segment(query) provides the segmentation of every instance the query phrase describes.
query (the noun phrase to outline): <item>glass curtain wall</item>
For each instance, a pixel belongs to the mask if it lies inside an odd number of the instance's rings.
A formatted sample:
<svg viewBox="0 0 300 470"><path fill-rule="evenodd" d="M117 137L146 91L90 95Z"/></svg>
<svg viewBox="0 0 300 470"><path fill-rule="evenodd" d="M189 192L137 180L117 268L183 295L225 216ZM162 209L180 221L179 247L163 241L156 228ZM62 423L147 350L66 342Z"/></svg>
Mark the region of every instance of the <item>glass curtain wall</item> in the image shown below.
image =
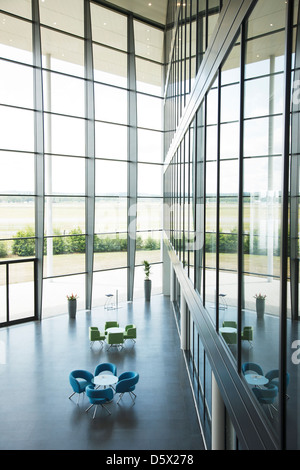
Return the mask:
<svg viewBox="0 0 300 470"><path fill-rule="evenodd" d="M4 3L8 10L0 12L0 120L1 124L0 143L0 252L1 268L0 286L1 308L0 322L13 321L35 316L34 305L34 263L30 261L35 255L35 210L36 192L35 185L34 124L33 63L31 9L27 1ZM5 262L12 259L17 262L9 263ZM26 262L18 263L19 259Z"/></svg>
<svg viewBox="0 0 300 470"><path fill-rule="evenodd" d="M299 2L258 1L247 20L243 22L235 40L207 91L201 104L187 128L188 133L195 125L194 158L193 173L186 190L182 164L187 153L184 136L172 156L166 154L168 158L165 172L166 194L169 207L166 223L169 240L180 261L185 265L184 244L185 228L182 202L186 194L190 194L194 203L193 220L195 224L197 239L203 241L194 247L194 266L190 278L227 353L234 360L257 408L280 446L291 448L299 446L297 412L298 407L297 388L299 381L298 339L299 331L296 320L298 316L298 172L297 168L299 119L298 85L299 71ZM193 340L187 352L193 373L197 370L198 352ZM263 392L258 391L252 379L257 373L266 377ZM267 407L261 394L273 395ZM253 363L248 374L244 370L248 362ZM283 184L290 172L289 186ZM292 286L293 306L291 310L290 293ZM290 193L291 207L285 204ZM290 259L293 270L290 274ZM195 323L192 331L195 338Z"/></svg>
<svg viewBox="0 0 300 470"><path fill-rule="evenodd" d="M103 305L106 299L105 294L119 290L119 298L126 301L129 265L127 251L129 230L128 201L130 197L127 175L134 164L138 176L135 202L137 217L136 256L130 272L136 267L136 275L131 277L136 286L142 285L143 276L140 266L144 258L153 263L154 293L161 292L162 176L162 98L163 30L146 24L142 20L134 21L135 51L130 57L127 50L129 17L86 0L68 0L61 2L54 0L25 0L4 2L0 6L1 21L0 58L1 75L0 110L2 129L0 140L0 190L1 206L0 255L3 260L38 256L38 276L42 283L38 289L43 295L42 307L44 316L66 312L66 295L73 292L79 296L78 308L86 308L90 289L93 284L93 306ZM136 161L132 162L132 150L129 146L128 137L129 128L128 113L131 92L138 93L136 111L138 116ZM133 63L136 70L135 90L131 90L129 84L129 68ZM142 290L137 287L134 295L140 295ZM37 251L37 246L42 247L42 254Z"/></svg>

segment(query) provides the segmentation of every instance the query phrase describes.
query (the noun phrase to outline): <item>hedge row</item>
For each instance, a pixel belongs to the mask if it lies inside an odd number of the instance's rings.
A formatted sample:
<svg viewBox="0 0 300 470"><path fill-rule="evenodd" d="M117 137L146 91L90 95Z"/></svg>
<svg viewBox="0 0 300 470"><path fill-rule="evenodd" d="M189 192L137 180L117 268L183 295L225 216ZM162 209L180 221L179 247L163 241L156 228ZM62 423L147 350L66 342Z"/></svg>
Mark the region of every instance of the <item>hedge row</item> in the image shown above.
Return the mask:
<svg viewBox="0 0 300 470"><path fill-rule="evenodd" d="M52 248L53 254L81 253L85 253L85 236L79 227L70 231L69 236L65 236L57 230L54 230L54 236L52 239ZM14 238L12 245L12 253L19 256L35 256L35 239L30 237L34 237L34 231L30 226L24 230L18 231ZM117 235L112 238L108 236L106 237L101 237L95 234L94 241L94 252L119 252L127 250L127 238L121 238ZM160 249L160 241L154 239L150 237L144 241L141 237L137 237L136 244L137 250L156 250ZM7 255L7 249L5 244L3 241L0 245L0 257L3 257ZM44 241L44 254L47 255L47 238Z"/></svg>

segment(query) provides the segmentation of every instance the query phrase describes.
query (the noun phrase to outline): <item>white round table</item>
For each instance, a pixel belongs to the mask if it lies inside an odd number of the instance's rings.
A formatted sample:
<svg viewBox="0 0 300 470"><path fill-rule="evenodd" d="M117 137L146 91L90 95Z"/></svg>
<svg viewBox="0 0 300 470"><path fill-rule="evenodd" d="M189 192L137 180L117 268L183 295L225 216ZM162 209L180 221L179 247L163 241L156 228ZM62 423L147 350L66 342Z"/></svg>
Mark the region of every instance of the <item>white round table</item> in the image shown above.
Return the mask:
<svg viewBox="0 0 300 470"><path fill-rule="evenodd" d="M233 327L222 327L218 330L222 333L236 333L237 331L237 329Z"/></svg>
<svg viewBox="0 0 300 470"><path fill-rule="evenodd" d="M108 332L111 333L123 333L125 332L125 328L119 327L111 327L106 330L107 334Z"/></svg>
<svg viewBox="0 0 300 470"><path fill-rule="evenodd" d="M244 375L247 382L251 385L259 386L266 385L269 381L267 378L261 375L253 373L249 373Z"/></svg>
<svg viewBox="0 0 300 470"><path fill-rule="evenodd" d="M95 376L93 380L91 381L93 381L95 385L104 386L109 386L114 384L118 382L118 377L112 374L100 374L96 376Z"/></svg>

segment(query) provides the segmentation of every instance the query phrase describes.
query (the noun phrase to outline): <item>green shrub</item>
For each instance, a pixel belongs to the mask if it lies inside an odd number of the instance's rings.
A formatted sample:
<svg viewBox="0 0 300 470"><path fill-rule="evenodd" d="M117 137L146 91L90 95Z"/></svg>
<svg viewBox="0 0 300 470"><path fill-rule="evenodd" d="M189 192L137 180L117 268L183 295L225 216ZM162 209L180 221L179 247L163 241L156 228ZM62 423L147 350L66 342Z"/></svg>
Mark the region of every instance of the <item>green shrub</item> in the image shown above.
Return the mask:
<svg viewBox="0 0 300 470"><path fill-rule="evenodd" d="M7 247L5 242L0 242L0 258L3 258L7 256Z"/></svg>
<svg viewBox="0 0 300 470"><path fill-rule="evenodd" d="M25 238L28 237L34 237L35 235L33 228L29 227L25 228L27 229L18 231L16 235L13 237L14 239L12 246L12 250L13 254L20 256L34 256L35 254L35 239L33 238Z"/></svg>

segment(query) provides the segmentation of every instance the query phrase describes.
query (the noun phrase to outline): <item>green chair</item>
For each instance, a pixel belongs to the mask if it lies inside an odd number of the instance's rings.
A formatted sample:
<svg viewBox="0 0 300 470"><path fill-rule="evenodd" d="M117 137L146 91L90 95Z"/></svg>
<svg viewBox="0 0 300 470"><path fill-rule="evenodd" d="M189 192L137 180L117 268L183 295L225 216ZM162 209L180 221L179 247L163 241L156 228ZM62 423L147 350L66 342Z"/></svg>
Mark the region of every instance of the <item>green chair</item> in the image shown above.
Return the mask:
<svg viewBox="0 0 300 470"><path fill-rule="evenodd" d="M253 327L251 326L245 326L243 329L241 336L241 339L249 342L249 343L252 348L253 334Z"/></svg>
<svg viewBox="0 0 300 470"><path fill-rule="evenodd" d="M231 345L235 345L237 342L237 333L235 332L221 332L222 336L227 344L230 346Z"/></svg>
<svg viewBox="0 0 300 470"><path fill-rule="evenodd" d="M109 328L114 327L119 327L119 323L116 321L109 321L105 322L105 328L104 326L105 334L107 334L107 331L105 331Z"/></svg>
<svg viewBox="0 0 300 470"><path fill-rule="evenodd" d="M90 346L91 348L94 342L99 341L101 346L103 346L103 343L106 338L104 334L101 334L101 333L98 328L99 327L89 327L89 334Z"/></svg>
<svg viewBox="0 0 300 470"><path fill-rule="evenodd" d="M124 338L124 333L114 333L108 332L107 337L107 343L109 346L109 348L113 346L119 347L123 348Z"/></svg>
<svg viewBox="0 0 300 470"><path fill-rule="evenodd" d="M237 328L237 323L234 321L224 321L222 326L225 327L230 327Z"/></svg>
<svg viewBox="0 0 300 470"><path fill-rule="evenodd" d="M134 324L130 324L125 326L124 341L129 340L129 339L133 341L133 343L135 343L136 335L136 327Z"/></svg>

